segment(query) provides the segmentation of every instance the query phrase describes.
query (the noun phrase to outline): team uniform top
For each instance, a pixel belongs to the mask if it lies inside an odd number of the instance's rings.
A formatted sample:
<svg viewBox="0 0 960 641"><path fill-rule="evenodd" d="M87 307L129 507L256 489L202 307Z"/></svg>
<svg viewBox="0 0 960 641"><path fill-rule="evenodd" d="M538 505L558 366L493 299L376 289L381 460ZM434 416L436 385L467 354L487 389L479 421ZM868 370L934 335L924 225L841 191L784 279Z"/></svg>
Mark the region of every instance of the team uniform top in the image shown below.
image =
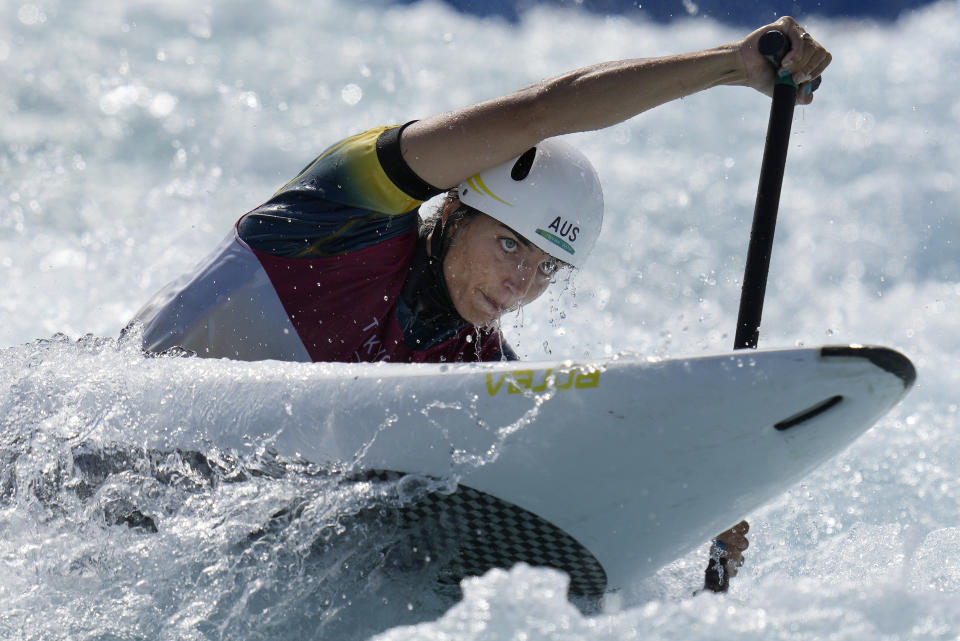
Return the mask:
<svg viewBox="0 0 960 641"><path fill-rule="evenodd" d="M223 243L195 269L158 293L133 319L143 326L143 348L155 353L179 346L203 356L245 360L438 362L496 360L515 357L498 331L474 327L453 313L431 313L416 299L427 256L419 230L418 206L439 191L416 176L401 157L399 143L402 127L379 127L344 140L330 147L264 204L242 217Z"/></svg>

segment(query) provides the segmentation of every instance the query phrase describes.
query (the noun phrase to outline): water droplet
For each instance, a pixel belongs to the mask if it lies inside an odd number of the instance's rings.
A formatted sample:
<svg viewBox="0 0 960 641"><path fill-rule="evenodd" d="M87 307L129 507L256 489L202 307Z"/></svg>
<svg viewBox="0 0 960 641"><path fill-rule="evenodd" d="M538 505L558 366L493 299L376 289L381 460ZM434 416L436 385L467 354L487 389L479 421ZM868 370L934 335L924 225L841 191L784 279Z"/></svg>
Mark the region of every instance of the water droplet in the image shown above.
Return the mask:
<svg viewBox="0 0 960 641"><path fill-rule="evenodd" d="M341 97L343 101L352 106L357 104L361 101L363 94L362 89L357 85L352 83L345 86L341 91Z"/></svg>

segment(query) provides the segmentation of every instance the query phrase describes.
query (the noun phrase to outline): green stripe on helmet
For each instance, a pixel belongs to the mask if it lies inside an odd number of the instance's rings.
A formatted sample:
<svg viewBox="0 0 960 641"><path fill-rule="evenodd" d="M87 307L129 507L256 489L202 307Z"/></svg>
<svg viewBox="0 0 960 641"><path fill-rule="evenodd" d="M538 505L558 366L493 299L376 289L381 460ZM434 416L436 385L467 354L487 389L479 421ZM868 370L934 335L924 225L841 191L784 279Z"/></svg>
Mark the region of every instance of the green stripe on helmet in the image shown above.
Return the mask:
<svg viewBox="0 0 960 641"><path fill-rule="evenodd" d="M572 255L575 254L574 248L568 243L559 237L541 228L537 228L536 233Z"/></svg>

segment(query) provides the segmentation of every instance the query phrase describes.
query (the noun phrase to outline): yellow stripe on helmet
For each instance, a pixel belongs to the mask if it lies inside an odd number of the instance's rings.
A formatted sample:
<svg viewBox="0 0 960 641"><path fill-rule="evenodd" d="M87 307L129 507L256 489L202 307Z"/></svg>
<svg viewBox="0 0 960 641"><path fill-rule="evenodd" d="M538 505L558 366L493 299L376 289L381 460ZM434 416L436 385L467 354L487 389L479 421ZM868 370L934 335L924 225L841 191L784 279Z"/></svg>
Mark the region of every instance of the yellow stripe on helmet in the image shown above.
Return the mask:
<svg viewBox="0 0 960 641"><path fill-rule="evenodd" d="M499 197L490 190L483 181L479 173L467 181L474 189L479 190L485 193L496 200L508 206L513 206L512 204Z"/></svg>

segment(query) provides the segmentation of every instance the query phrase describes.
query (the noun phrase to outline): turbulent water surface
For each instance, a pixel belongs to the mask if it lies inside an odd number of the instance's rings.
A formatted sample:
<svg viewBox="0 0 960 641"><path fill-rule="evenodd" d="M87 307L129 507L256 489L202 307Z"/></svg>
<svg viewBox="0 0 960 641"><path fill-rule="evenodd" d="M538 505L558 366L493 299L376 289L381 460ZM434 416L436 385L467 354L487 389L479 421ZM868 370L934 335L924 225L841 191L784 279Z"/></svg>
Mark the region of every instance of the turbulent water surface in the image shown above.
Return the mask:
<svg viewBox="0 0 960 641"><path fill-rule="evenodd" d="M151 293L204 257L243 212L259 204L328 144L368 126L408 120L504 93L551 74L605 59L662 54L726 42L743 34L701 16L664 25L555 9L529 11L518 23L460 16L439 2L402 6L340 0L253 2L35 0L0 4L0 637L15 639L381 639L956 639L960 633L960 454L957 407L960 294L960 181L960 97L949 77L960 60L958 4L947 1L905 14L893 24L810 19L807 25L836 55L815 103L796 113L761 339L767 347L857 342L889 345L911 356L921 376L911 396L856 443L780 499L749 516L753 526L747 564L726 596L690 596L702 577L702 548L606 600L602 611L585 614L565 600L566 576L526 565L468 580L460 587L437 581L443 549L413 552L393 509L418 496L422 485L351 479L349 462L334 470L272 455L267 437L241 450L222 449L196 432L194 449L163 447L216 417L222 398L184 400L143 389L144 381L175 379L183 386L232 377L229 363L143 358L118 332ZM769 101L745 88L719 88L655 110L607 131L569 137L593 159L603 179L609 215L594 258L584 272L503 323L509 339L525 358L588 358L627 352L659 357L718 352L730 348ZM280 393L253 400L296 413L296 399ZM274 376L299 377L297 367L265 364Z"/></svg>

